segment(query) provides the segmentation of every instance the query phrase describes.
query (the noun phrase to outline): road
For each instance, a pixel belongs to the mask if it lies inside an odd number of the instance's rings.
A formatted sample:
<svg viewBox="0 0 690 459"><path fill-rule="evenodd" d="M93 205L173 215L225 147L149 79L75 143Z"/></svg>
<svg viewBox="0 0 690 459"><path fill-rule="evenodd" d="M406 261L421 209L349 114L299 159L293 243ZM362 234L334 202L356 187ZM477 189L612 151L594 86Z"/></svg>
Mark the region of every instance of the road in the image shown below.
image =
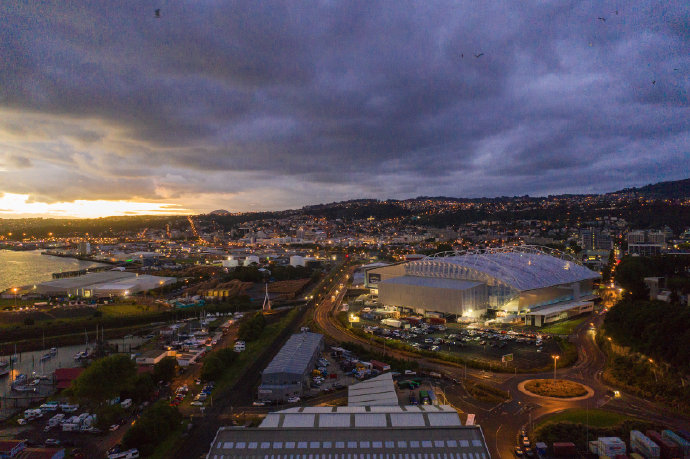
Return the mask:
<svg viewBox="0 0 690 459"><path fill-rule="evenodd" d="M580 382L593 389L594 397L577 401L546 399L530 396L518 390L518 384L529 379L553 378L553 372L530 374L491 373L479 370L462 368L453 364L427 358L403 351L387 349L387 354L397 358L416 359L421 367L440 372L449 379L459 381L465 377L494 385L510 393L511 399L492 408L483 408L464 397L454 399L455 408L476 414L476 422L481 425L492 457L505 459L513 457L513 448L517 443L519 431L524 428L531 433L535 421L542 417L572 408L589 409L604 407L609 410L632 416L638 416L676 428L688 429L690 423L668 415L663 408L640 398L625 394L619 399L612 400L610 394L612 389L601 381L600 376L607 358L596 344L594 331L590 330L590 322L598 329L603 321L603 315L595 314L576 329L570 340L578 348L578 361L573 367L557 370L557 377ZM356 343L379 352L385 351L381 345L353 334L343 327L335 317L345 292L335 293L338 283L334 282L330 292L326 295L326 299L317 305L314 315L315 321L324 332L336 341ZM354 268L340 274L340 281L344 282Z"/></svg>

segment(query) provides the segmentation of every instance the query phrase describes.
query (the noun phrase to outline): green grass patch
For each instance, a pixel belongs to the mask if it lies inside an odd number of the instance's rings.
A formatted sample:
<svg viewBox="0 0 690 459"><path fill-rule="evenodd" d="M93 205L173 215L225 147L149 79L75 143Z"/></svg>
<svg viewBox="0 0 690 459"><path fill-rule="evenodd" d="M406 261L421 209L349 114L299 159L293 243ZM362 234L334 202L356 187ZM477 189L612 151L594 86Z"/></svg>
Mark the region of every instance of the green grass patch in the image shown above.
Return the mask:
<svg viewBox="0 0 690 459"><path fill-rule="evenodd" d="M484 383L467 380L463 383L465 390L474 398L480 401L490 403L500 403L509 399L510 397L509 392L504 391Z"/></svg>
<svg viewBox="0 0 690 459"><path fill-rule="evenodd" d="M587 424L591 427L613 427L627 420L636 420L636 419L625 415L600 409L582 410L584 409L571 409L550 416L538 424L538 427L551 423L568 422L578 424Z"/></svg>
<svg viewBox="0 0 690 459"><path fill-rule="evenodd" d="M577 327L587 320L589 320L589 316L585 316L552 324L540 328L539 331L545 333L553 334L568 335L572 333Z"/></svg>
<svg viewBox="0 0 690 459"><path fill-rule="evenodd" d="M98 306L98 311L102 312L104 317L114 317L131 316L155 313L154 308L148 308L145 306L137 304L111 304Z"/></svg>
<svg viewBox="0 0 690 459"><path fill-rule="evenodd" d="M163 459L171 457L173 452L177 450L184 440L185 436L181 435L187 430L187 425L191 422L187 419L184 419L181 424L180 428L168 435L165 440L160 443L152 454L147 458L152 459Z"/></svg>

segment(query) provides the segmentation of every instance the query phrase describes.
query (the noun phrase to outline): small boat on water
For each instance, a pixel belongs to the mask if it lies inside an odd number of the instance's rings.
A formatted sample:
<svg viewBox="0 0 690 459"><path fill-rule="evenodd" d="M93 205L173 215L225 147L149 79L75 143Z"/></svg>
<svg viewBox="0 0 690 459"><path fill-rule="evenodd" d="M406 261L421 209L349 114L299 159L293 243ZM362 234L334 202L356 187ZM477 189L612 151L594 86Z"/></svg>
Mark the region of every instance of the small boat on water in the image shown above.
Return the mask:
<svg viewBox="0 0 690 459"><path fill-rule="evenodd" d="M35 386L27 385L17 385L10 388L14 391L21 392L36 392L36 388Z"/></svg>
<svg viewBox="0 0 690 459"><path fill-rule="evenodd" d="M57 355L58 349L56 347L52 347L49 352L51 356L53 356Z"/></svg>
<svg viewBox="0 0 690 459"><path fill-rule="evenodd" d="M26 384L28 379L26 374L21 373L16 376L16 377L12 383L12 386L17 386L24 385Z"/></svg>
<svg viewBox="0 0 690 459"><path fill-rule="evenodd" d="M40 359L42 361L48 360L48 359L52 358L52 355L49 353L45 353L47 354L42 355Z"/></svg>

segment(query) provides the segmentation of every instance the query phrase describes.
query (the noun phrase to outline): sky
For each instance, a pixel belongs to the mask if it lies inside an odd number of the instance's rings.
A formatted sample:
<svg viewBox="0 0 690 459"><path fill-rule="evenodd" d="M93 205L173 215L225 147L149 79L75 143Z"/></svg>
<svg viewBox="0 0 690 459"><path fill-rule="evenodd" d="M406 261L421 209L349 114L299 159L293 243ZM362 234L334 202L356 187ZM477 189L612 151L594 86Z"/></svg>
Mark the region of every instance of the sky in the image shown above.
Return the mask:
<svg viewBox="0 0 690 459"><path fill-rule="evenodd" d="M26 1L0 1L0 217L39 216L95 216L152 213L275 210L356 198L409 198L423 195L464 197L595 193L690 177L690 4L686 1L414 1L184 1L180 0Z"/></svg>

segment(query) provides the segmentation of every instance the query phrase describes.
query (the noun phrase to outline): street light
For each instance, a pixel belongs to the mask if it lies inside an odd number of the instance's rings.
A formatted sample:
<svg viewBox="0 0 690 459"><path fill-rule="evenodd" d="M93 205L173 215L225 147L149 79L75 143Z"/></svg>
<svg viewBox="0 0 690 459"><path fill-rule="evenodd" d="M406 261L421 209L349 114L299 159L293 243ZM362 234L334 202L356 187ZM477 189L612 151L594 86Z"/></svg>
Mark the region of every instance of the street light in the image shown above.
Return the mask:
<svg viewBox="0 0 690 459"><path fill-rule="evenodd" d="M557 360L561 357L558 355L552 355L552 357L554 360L554 381L556 378L556 374L557 364Z"/></svg>

